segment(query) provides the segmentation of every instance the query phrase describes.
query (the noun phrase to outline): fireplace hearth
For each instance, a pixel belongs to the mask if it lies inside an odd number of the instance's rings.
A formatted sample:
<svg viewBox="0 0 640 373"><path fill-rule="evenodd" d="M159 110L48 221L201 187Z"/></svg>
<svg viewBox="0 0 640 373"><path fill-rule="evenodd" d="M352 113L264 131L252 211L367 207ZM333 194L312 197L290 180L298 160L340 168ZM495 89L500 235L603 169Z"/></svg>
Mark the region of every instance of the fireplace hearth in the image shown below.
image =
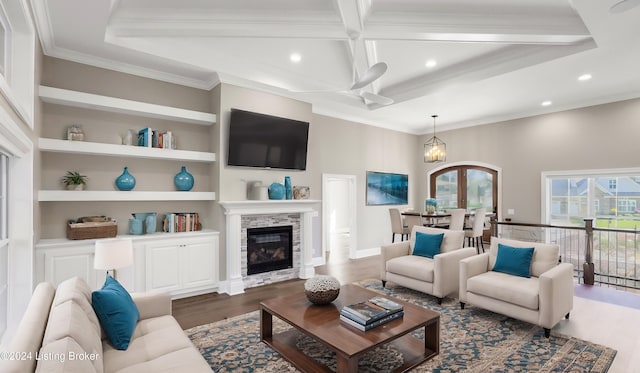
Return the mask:
<svg viewBox="0 0 640 373"><path fill-rule="evenodd" d="M293 267L293 226L283 226L252 228L247 228L247 275L257 274L291 268Z"/></svg>

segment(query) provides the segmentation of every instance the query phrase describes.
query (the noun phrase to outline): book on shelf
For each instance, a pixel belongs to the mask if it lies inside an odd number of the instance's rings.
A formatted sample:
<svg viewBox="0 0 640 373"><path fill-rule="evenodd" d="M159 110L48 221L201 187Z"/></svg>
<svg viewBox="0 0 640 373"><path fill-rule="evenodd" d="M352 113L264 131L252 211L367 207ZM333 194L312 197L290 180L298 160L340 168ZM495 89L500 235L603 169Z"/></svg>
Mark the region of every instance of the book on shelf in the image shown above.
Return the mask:
<svg viewBox="0 0 640 373"><path fill-rule="evenodd" d="M138 146L147 147L152 147L152 143L153 131L150 127L146 127L139 130L138 135Z"/></svg>
<svg viewBox="0 0 640 373"><path fill-rule="evenodd" d="M362 331L367 331L402 317L404 315L404 311L398 311L400 312L395 312L375 321L368 324L362 324L354 320L343 314L340 315L340 320L346 324L356 328Z"/></svg>
<svg viewBox="0 0 640 373"><path fill-rule="evenodd" d="M375 297L368 300L345 306L341 309L340 314L350 319L363 325L367 325L393 314L403 311L403 306L400 304L389 299L381 297Z"/></svg>
<svg viewBox="0 0 640 373"><path fill-rule="evenodd" d="M138 131L138 138L137 145L144 147L160 148L171 149L175 149L175 139L171 131L167 131L155 130L149 127L145 127Z"/></svg>
<svg viewBox="0 0 640 373"><path fill-rule="evenodd" d="M197 231L201 230L201 225L198 213L189 212L191 213L167 213L163 222L163 231L169 233L186 232Z"/></svg>

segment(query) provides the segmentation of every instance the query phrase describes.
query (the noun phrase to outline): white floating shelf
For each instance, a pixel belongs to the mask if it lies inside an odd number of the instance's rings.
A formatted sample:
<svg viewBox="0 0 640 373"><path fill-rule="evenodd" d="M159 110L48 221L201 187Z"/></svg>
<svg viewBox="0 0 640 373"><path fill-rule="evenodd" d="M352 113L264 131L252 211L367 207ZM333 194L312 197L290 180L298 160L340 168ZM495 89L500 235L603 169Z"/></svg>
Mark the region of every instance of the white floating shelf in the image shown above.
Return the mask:
<svg viewBox="0 0 640 373"><path fill-rule="evenodd" d="M42 202L65 201L72 202L95 201L211 201L215 200L215 192L201 192L179 191L160 192L154 191L75 191L53 190L40 190L38 194L38 200Z"/></svg>
<svg viewBox="0 0 640 373"><path fill-rule="evenodd" d="M202 125L211 125L216 122L216 114L208 113L130 100L117 98L81 92L45 86L40 86L39 93L40 97L44 102L68 106L133 115L150 118L154 118L181 122Z"/></svg>
<svg viewBox="0 0 640 373"><path fill-rule="evenodd" d="M212 163L216 161L216 153L181 150L164 149L101 143L78 141L72 141L44 138L39 138L39 147L41 151L92 155L110 156L117 157L158 159L187 161Z"/></svg>

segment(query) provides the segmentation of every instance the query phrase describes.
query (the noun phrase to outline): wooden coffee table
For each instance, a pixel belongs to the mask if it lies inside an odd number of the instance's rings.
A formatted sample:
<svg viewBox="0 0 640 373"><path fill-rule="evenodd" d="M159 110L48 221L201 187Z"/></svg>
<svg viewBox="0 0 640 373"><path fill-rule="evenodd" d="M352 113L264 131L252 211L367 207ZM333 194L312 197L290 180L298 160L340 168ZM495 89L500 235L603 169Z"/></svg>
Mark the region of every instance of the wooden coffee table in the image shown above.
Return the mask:
<svg viewBox="0 0 640 373"><path fill-rule="evenodd" d="M308 301L303 291L293 294L268 300L261 303L261 319L260 332L261 340L278 352L286 359L303 372L328 372L328 368L306 355L295 346L299 334L303 333L324 345L337 354L337 372L358 372L358 358L364 353L386 343L393 343L396 349L404 355L403 364L394 371L404 372L435 356L439 353L440 314L425 308L390 297L386 297L404 305L404 317L365 332L349 326L339 320L339 311L343 306L369 299L380 294L355 285L341 286L340 295L331 305L314 305ZM273 334L273 315L294 327L282 333ZM415 338L409 333L420 328L424 328L425 336L424 341Z"/></svg>

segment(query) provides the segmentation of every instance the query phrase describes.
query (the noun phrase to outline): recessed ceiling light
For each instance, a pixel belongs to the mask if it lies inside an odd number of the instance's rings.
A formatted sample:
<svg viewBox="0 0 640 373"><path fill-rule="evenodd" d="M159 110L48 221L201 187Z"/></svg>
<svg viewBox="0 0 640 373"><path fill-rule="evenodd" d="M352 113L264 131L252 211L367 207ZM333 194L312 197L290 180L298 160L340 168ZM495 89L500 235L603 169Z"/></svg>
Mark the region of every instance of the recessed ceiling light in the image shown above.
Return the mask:
<svg viewBox="0 0 640 373"><path fill-rule="evenodd" d="M437 61L433 59L430 59L426 61L425 65L427 68L431 68L436 66L437 65Z"/></svg>
<svg viewBox="0 0 640 373"><path fill-rule="evenodd" d="M592 75L590 74L582 74L584 75L580 75L578 78L579 81L587 81L591 79L592 77Z"/></svg>
<svg viewBox="0 0 640 373"><path fill-rule="evenodd" d="M290 60L295 63L300 62L301 60L301 55L298 53L292 53L290 56Z"/></svg>
<svg viewBox="0 0 640 373"><path fill-rule="evenodd" d="M540 104L543 106L550 106L552 103L552 101L547 100L545 101L544 101Z"/></svg>

